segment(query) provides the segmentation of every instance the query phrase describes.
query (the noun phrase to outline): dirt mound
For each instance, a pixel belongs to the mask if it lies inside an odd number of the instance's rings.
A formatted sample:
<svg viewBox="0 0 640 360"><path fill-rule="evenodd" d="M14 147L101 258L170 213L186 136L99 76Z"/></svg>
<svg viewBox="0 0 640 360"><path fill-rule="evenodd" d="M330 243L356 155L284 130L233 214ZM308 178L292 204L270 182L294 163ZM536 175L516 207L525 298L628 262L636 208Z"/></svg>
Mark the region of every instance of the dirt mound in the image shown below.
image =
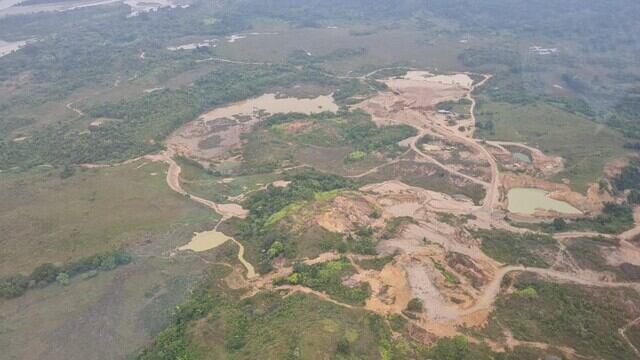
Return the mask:
<svg viewBox="0 0 640 360"><path fill-rule="evenodd" d="M384 219L380 218L373 218L372 216L377 208L363 197L353 194L346 196L340 195L333 199L326 207L327 208L314 219L316 223L325 229L332 232L343 233L351 232L362 226L370 226L373 228L382 228L384 225Z"/></svg>
<svg viewBox="0 0 640 360"><path fill-rule="evenodd" d="M404 267L395 261L386 265L380 272L372 271L361 272L356 276L359 281L369 283L372 291L372 295L366 302L365 308L381 314L386 314L399 313L403 311L412 297L412 293L407 280L407 274Z"/></svg>

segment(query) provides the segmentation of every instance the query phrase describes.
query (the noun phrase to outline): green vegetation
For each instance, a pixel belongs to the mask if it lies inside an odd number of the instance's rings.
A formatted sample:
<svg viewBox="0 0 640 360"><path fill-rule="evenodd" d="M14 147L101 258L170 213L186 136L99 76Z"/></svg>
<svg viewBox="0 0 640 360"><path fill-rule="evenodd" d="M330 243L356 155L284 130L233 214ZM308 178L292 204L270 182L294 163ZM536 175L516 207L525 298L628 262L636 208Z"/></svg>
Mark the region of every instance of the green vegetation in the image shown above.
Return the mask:
<svg viewBox="0 0 640 360"><path fill-rule="evenodd" d="M423 301L421 299L417 298L412 298L407 305L407 306L406 310L412 312L422 312L424 307Z"/></svg>
<svg viewBox="0 0 640 360"><path fill-rule="evenodd" d="M607 124L612 127L619 129L624 132L628 136L636 139L640 138L640 124L637 119L640 117L640 93L640 87L636 86L628 90L628 92L622 96L616 105L612 114L607 120Z"/></svg>
<svg viewBox="0 0 640 360"><path fill-rule="evenodd" d="M351 252L356 254L367 255L377 255L376 246L379 240L377 236L374 233L374 229L369 226L359 226L354 233L349 233L346 238L346 248Z"/></svg>
<svg viewBox="0 0 640 360"><path fill-rule="evenodd" d="M405 228L410 224L414 224L417 222L412 217L406 216L400 217L394 217L387 220L382 236L383 239L389 239L394 237L400 235Z"/></svg>
<svg viewBox="0 0 640 360"><path fill-rule="evenodd" d="M566 170L553 180L570 179L573 188L584 192L587 183L599 180L604 163L640 146L622 136L640 138L638 88L637 0L591 2L580 0L432 0L427 9L417 0L288 1L274 0L240 0L213 5L194 1L189 8L166 9L128 18L130 8L123 4L2 18L0 27L3 40L38 39L23 49L0 59L0 228L3 235L0 276L28 272L42 283L64 284L31 291L22 299L4 299L1 317L12 332L7 347L21 348L22 353L7 351L11 358L34 358L33 349L55 348L52 358L125 357L132 347L94 350L135 336L137 347L150 336L138 327L164 328L166 309L175 309L174 319L140 359L261 359L334 358L339 359L536 360L557 352L520 347L499 356L460 337L442 339L426 350L406 334L404 318L388 320L401 337L392 337L386 320L360 309L348 309L310 295L263 293L244 299L220 280L230 272L226 267L212 266L208 278L185 304L174 307L191 287L177 284L172 292L157 284L180 275L188 278L205 266L199 258L185 266L187 255L166 261L144 256L124 268L108 272L84 272L92 281L76 281L66 267L118 247L156 256L218 219L208 210L170 192L163 180L164 165L137 163L115 168L84 170L74 164L119 161L162 149L164 139L172 130L211 108L266 92L322 94L332 93L340 105L351 104L386 87L372 78L401 75L409 68L475 71L495 75L478 93L479 137L521 141L566 158ZM316 226L291 226L307 209L318 210L340 192L347 197L357 185L349 180L312 173L298 178L273 172L283 166L307 164L329 173L354 176L403 153L397 142L416 133L411 127L375 127L366 115L343 111L293 119L311 123L310 128L290 129L283 123L257 129L244 137L243 164L208 171L182 158L184 188L207 199L224 200L278 180L293 180L288 190L268 188L245 201L252 214L245 220L234 219L221 224L247 246L247 258L265 271L274 258L294 259L333 249L374 255L377 237L393 237L407 222L392 219L382 234L364 226L347 239ZM635 316L637 298L619 289L600 290L527 281L502 300L495 315L519 338L570 346L595 358L634 358L615 330ZM482 187L407 158L362 179L362 183L395 179L433 190L470 197L477 205L485 195ZM481 235L483 249L500 261L546 267L558 246L549 237L489 232ZM640 202L637 170L626 170L614 185L616 190L632 189L625 205L608 204L602 216L539 226L551 232L586 228L615 234L632 226L630 205ZM343 260L296 272L289 281L334 293L330 296L360 304L367 291L342 280L353 271ZM637 279L638 269L629 263L610 269L598 252L605 245L594 239L567 248L582 266L614 272L619 279ZM206 39L218 39L218 47L172 52L165 47ZM465 101L440 103L439 108L467 116L469 103ZM0 287L19 291L27 279L14 276ZM270 33L230 43L224 36L251 32ZM439 220L461 228L468 218L438 215ZM362 265L380 269L391 257L362 260ZM558 52L540 56L528 46L558 47ZM274 65L244 65L218 62L215 57ZM97 327L110 341L87 340ZM86 350L76 353L78 345L62 342L60 335L76 339ZM434 263L449 282L454 282L444 264ZM89 125L97 116L112 119L100 126ZM201 255L213 262L219 259L217 250ZM385 67L367 80L351 79ZM220 139L212 136L200 144L208 148ZM638 329L631 328L627 335L638 344ZM23 311L24 298L39 306ZM57 167L51 171L35 167L46 163ZM81 115L65 105L71 103L87 115ZM238 176L231 182L221 182L223 176ZM116 261L104 260L105 270ZM32 5L50 0L27 0ZM143 92L159 86L165 90Z"/></svg>
<svg viewBox="0 0 640 360"><path fill-rule="evenodd" d="M534 267L550 267L559 248L557 243L550 235L538 234L529 232L520 234L502 230L480 230L474 233L482 242L481 247L482 251L493 258L501 262L509 264L517 264Z"/></svg>
<svg viewBox="0 0 640 360"><path fill-rule="evenodd" d="M470 112L471 100L463 98L455 102L451 100L438 103L436 107L439 110L444 110L452 112L460 118L465 119L470 116Z"/></svg>
<svg viewBox="0 0 640 360"><path fill-rule="evenodd" d="M363 111L341 111L337 114L325 113L309 116L301 114L286 114L274 115L260 126L270 129L271 133L260 133L260 137L273 136L282 141L293 142L301 146L324 147L322 148L348 147L349 151L343 160L347 163L359 162L365 159L368 154L379 152L391 156L395 156L403 150L396 143L416 134L416 130L412 127L405 125L392 125L379 127L371 120L371 116ZM298 131L287 131L284 125L304 118L305 127ZM249 139L258 135L249 136Z"/></svg>
<svg viewBox="0 0 640 360"><path fill-rule="evenodd" d="M365 152L359 151L354 151L349 154L345 160L345 161L350 162L360 161L360 160L364 159L367 154Z"/></svg>
<svg viewBox="0 0 640 360"><path fill-rule="evenodd" d="M370 270L375 270L380 271L389 263L394 260L394 256L389 255L387 256L377 257L370 259L364 259L359 261L358 263L363 269Z"/></svg>
<svg viewBox="0 0 640 360"><path fill-rule="evenodd" d="M383 319L372 313L357 309L348 309L322 300L312 295L296 294L283 298L274 293L263 292L249 298L240 299L241 294L225 287L218 280L229 274L227 269L216 266L208 273L208 277L194 292L188 301L176 308L171 325L157 336L153 344L139 355L138 359L217 359L221 358L240 359L254 358L269 359L287 359L302 353L312 356L334 352L337 356L346 355L364 358L375 358L383 351L398 355L399 350L391 338L390 330Z"/></svg>
<svg viewBox="0 0 640 360"><path fill-rule="evenodd" d="M139 161L134 163L115 167L92 169L78 169L73 176L62 180L54 169L40 168L21 173L0 173L0 228L3 235L3 250L0 254L0 277L20 273L29 273L36 267L44 263L64 263L120 248L126 249L152 238L151 248L170 248L176 246L175 240L186 241L194 231L200 231L216 223L218 216L209 210L172 191L167 185L163 175L167 168L164 164Z"/></svg>
<svg viewBox="0 0 640 360"><path fill-rule="evenodd" d="M640 169L634 164L626 166L622 169L621 173L616 176L612 181L614 186L617 191L623 191L629 189L636 190L640 190Z"/></svg>
<svg viewBox="0 0 640 360"><path fill-rule="evenodd" d="M540 341L558 346L568 346L588 356L606 359L634 359L635 355L615 330L621 327L630 320L638 316L637 310L624 304L640 300L636 292L630 289L614 288L603 289L583 287L575 285L550 283L532 276L521 275L514 283L516 291L513 295L505 295L497 299L495 316L491 321L497 321L511 330L516 339L527 341Z"/></svg>
<svg viewBox="0 0 640 360"><path fill-rule="evenodd" d="M340 190L355 188L355 183L350 180L334 175L321 173L311 170L285 174L284 179L292 182L286 187L278 187L270 186L265 190L253 193L243 202L243 207L249 210L249 216L241 221L233 221L223 224L223 231L243 242L247 248L249 260L259 264L259 270L264 273L271 269L271 258L267 253L275 241L281 242L283 249L277 254L283 254L288 258L293 259L299 256L313 256L319 253L336 247L342 242L337 235L315 226L306 227L299 232L293 232L286 226L281 227L280 222L312 202L322 203L330 200L338 194Z"/></svg>
<svg viewBox="0 0 640 360"><path fill-rule="evenodd" d="M597 232L615 234L623 232L632 228L634 225L633 213L630 207L613 203L606 203L601 214L593 218L580 218L568 224L567 228L569 229L592 230Z"/></svg>
<svg viewBox="0 0 640 360"><path fill-rule="evenodd" d="M580 267L597 271L609 271L616 268L608 264L602 252L603 248L618 246L618 241L600 237L598 238L583 238L573 239L567 246L567 250Z"/></svg>
<svg viewBox="0 0 640 360"><path fill-rule="evenodd" d="M456 216L456 215L449 213L437 213L438 220L447 224L454 226L462 226L466 224L470 220L475 220L476 216L472 214L465 214Z"/></svg>
<svg viewBox="0 0 640 360"><path fill-rule="evenodd" d="M434 266L444 277L446 282L450 284L454 284L455 285L460 283L460 281L458 277L453 273L449 271L438 261L432 258L432 262Z"/></svg>
<svg viewBox="0 0 640 360"><path fill-rule="evenodd" d="M636 324L627 329L625 333L625 334L631 343L637 348L640 344L640 326Z"/></svg>
<svg viewBox="0 0 640 360"><path fill-rule="evenodd" d="M350 304L359 305L364 305L365 300L369 297L370 293L369 285L366 283L360 283L351 287L343 284L343 278L353 274L355 271L347 258L341 258L340 260L330 261L322 263L310 265L299 263L294 266L294 272L288 279L289 283L293 285L302 285L326 293L336 300Z"/></svg>
<svg viewBox="0 0 640 360"><path fill-rule="evenodd" d="M604 166L606 162L624 153L622 136L617 132L602 128L602 126L580 115L571 113L543 103L521 105L493 102L481 101L477 110L478 121L482 124L492 123L493 134L483 125L478 132L479 137L490 139L524 142L549 154L555 154L563 157L566 161L565 170L556 176L557 179L569 178L574 189L584 192L589 182L596 182L601 177Z"/></svg>
<svg viewBox="0 0 640 360"><path fill-rule="evenodd" d="M199 163L194 164L192 161L185 161L179 157L176 160L181 167L181 176L183 188L190 193L210 200L222 202L228 202L228 197L238 196L242 194L261 189L261 187L277 180L282 180L284 175L273 173L264 173L249 175L244 175L234 176L232 181L223 181L227 174L223 174L209 169L203 169Z"/></svg>
<svg viewBox="0 0 640 360"><path fill-rule="evenodd" d="M103 104L87 110L90 116L112 118L121 120L104 124L88 132L79 131L70 124L54 125L35 133L27 140L17 143L0 142L0 169L7 169L15 166L30 167L42 164L92 163L104 161L117 161L136 157L146 153L158 150L162 147L161 142L175 129L186 122L194 119L205 110L228 103L259 95L276 86L286 86L301 82L335 83L335 81L318 72L308 71L297 71L293 68L284 66L262 67L233 66L229 65L215 70L195 82L194 86L182 89L157 91L136 99L110 104Z"/></svg>
<svg viewBox="0 0 640 360"><path fill-rule="evenodd" d="M307 201L312 200L317 196L323 197L317 194L338 189L345 189L354 188L355 184L350 180L334 175L311 171L306 171L285 177L285 179L292 182L286 187L277 187L269 186L266 190L258 192L252 195L244 201L243 206L250 211L247 228L253 228L258 232L263 228L269 224L269 219L280 211L291 205L301 201Z"/></svg>
<svg viewBox="0 0 640 360"><path fill-rule="evenodd" d="M115 269L116 267L128 264L132 260L131 255L121 250L115 250L110 252L98 254L67 263L61 266L57 266L50 263L43 264L34 269L29 276L20 275L16 275L4 278L0 278L0 298L14 298L23 295L31 286L43 287L57 281L62 285L68 285L70 278L81 274L98 271L107 271Z"/></svg>
<svg viewBox="0 0 640 360"><path fill-rule="evenodd" d="M173 317L171 325L161 332L157 336L152 347L143 351L137 358L141 360L145 359L162 360L185 359L197 359L195 351L189 344L186 333L188 325L193 321L201 318L213 310L215 306L219 306L228 301L231 295L227 294L220 286L213 285L211 279L215 279L227 273L228 269L216 266L207 273L207 279L203 281L204 286L198 286L187 301L176 308Z"/></svg>
<svg viewBox="0 0 640 360"><path fill-rule="evenodd" d="M609 234L618 234L630 229L634 226L633 213L631 208L627 205L620 205L613 203L607 203L604 207L602 213L593 217L581 217L573 220L555 219L550 223L543 222L539 223L523 223L511 222L516 226L549 233L572 231L592 231Z"/></svg>
<svg viewBox="0 0 640 360"><path fill-rule="evenodd" d="M615 248L619 246L617 239L610 239L602 237L596 237L594 238L582 238L574 239L567 245L566 249L578 265L582 268L600 272L610 272L616 276L617 281L636 281L640 280L640 267L629 263L625 263L615 266L609 264L603 252L604 250Z"/></svg>
<svg viewBox="0 0 640 360"><path fill-rule="evenodd" d="M472 344L463 336L456 336L452 337L442 338L437 341L435 345L428 349L426 351L423 355L425 359L440 360L485 360L496 359L496 354L493 354L487 347Z"/></svg>
<svg viewBox="0 0 640 360"><path fill-rule="evenodd" d="M397 163L381 167L376 172L360 178L360 183L365 184L381 182L393 179L397 179L409 185L453 195L463 195L472 200L475 204L479 204L483 199L485 194L485 190L483 186L454 176L432 164L416 162L409 160L403 160Z"/></svg>

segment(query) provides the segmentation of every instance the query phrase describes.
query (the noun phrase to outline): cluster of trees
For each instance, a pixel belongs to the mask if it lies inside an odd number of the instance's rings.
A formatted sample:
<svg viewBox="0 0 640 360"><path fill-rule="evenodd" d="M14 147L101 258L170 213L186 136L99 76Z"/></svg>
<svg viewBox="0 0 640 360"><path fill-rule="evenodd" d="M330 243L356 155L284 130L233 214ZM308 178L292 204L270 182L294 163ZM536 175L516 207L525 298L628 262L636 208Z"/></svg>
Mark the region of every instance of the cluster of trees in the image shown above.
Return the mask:
<svg viewBox="0 0 640 360"><path fill-rule="evenodd" d="M501 262L511 264L517 264L534 267L541 267L545 268L551 266L553 257L547 255L556 253L558 245L552 236L530 232L520 234L502 230L480 230L475 233L476 237L482 241L481 248L486 254Z"/></svg>
<svg viewBox="0 0 640 360"><path fill-rule="evenodd" d="M623 168L620 174L615 177L612 182L615 190L619 191L623 191L628 189L635 190L640 190L640 169L634 163Z"/></svg>
<svg viewBox="0 0 640 360"><path fill-rule="evenodd" d="M618 102L614 108L614 113L609 118L607 124L612 127L620 129L625 133L625 135L636 139L640 139L640 86L630 89Z"/></svg>
<svg viewBox="0 0 640 360"><path fill-rule="evenodd" d="M71 124L56 124L36 132L28 139L18 143L0 140L0 169L7 169L15 166L28 167L46 163L56 165L111 161L120 161L160 149L162 140L179 126L195 118L205 110L227 103L259 95L276 86L286 87L298 83L306 82L336 85L336 80L316 71L300 71L290 66L253 67L242 67L234 65L225 65L195 82L194 86L177 90L168 90L155 92L136 99L101 105L87 110L88 114L94 117L114 118L121 120L106 123L88 132L82 132Z"/></svg>
<svg viewBox="0 0 640 360"><path fill-rule="evenodd" d="M194 289L189 299L175 308L172 318L172 324L157 335L152 346L139 353L137 357L138 360L173 360L177 359L188 360L194 360L198 358L195 352L189 345L186 334L187 327L193 321L201 318L212 311L216 306L221 307L225 305L227 300L225 294L219 291L212 291L204 283L211 284L211 282L207 283L205 278L205 281Z"/></svg>
<svg viewBox="0 0 640 360"><path fill-rule="evenodd" d="M575 219L568 219L556 218L550 223L531 224L519 223L518 226L530 228L539 231L550 233L568 231L592 231L609 234L618 234L632 228L634 224L633 216L633 212L630 206L632 204L640 199L640 193L632 191L630 193L626 204L606 203L601 214L591 217L582 217Z"/></svg>
<svg viewBox="0 0 640 360"><path fill-rule="evenodd" d="M311 170L293 174L286 176L286 179L292 182L286 187L279 187L269 186L266 190L253 194L243 202L243 207L249 209L248 226L257 231L265 224L269 217L290 204L303 200L311 200L316 193L329 191L337 189L341 189L356 188L355 182L337 175L323 173Z"/></svg>
<svg viewBox="0 0 640 360"><path fill-rule="evenodd" d="M294 252L288 240L288 234L278 228L277 222L272 221L274 215L294 205L312 200L317 194L339 189L352 189L357 187L356 183L351 180L335 175L322 173L312 170L288 174L285 179L292 182L286 187L278 187L270 186L264 190L253 194L243 202L243 207L249 210L249 216L239 223L239 232L236 236L241 240L260 244L259 271L264 272L271 270L271 260L281 254L290 255Z"/></svg>
<svg viewBox="0 0 640 360"><path fill-rule="evenodd" d="M349 142L355 146L356 150L365 152L382 151L387 151L393 153L399 151L398 142L417 134L416 128L406 125L393 125L381 127L377 127L371 120L364 121L349 121L345 123L345 137Z"/></svg>
<svg viewBox="0 0 640 360"><path fill-rule="evenodd" d="M351 24L355 21L377 22L411 18L419 11L424 10L424 4L419 0L401 0L391 3L384 0L353 0L349 1L331 0L326 1L312 0L302 2L293 0L266 0L262 1L242 0L231 4L228 10L235 17L265 17L284 20L298 27L321 27L323 23L334 24L344 22Z"/></svg>
<svg viewBox="0 0 640 360"><path fill-rule="evenodd" d="M302 285L326 293L332 297L341 301L351 304L363 305L365 301L370 295L370 289L368 283L361 283L352 287L347 286L343 284L343 278L354 271L348 259L343 257L342 259L312 265L308 265L301 263L294 265L294 272L286 279L279 279L275 281L278 284L284 282L294 285Z"/></svg>
<svg viewBox="0 0 640 360"><path fill-rule="evenodd" d="M63 285L67 285L70 278L82 274L90 273L94 275L96 271L106 271L111 270L119 266L128 264L132 260L131 255L122 250L115 250L110 252L98 254L67 263L61 266L57 266L50 263L43 264L34 269L30 275L16 275L0 279L0 297L7 298L13 298L21 296L31 287L42 287L57 281Z"/></svg>
<svg viewBox="0 0 640 360"><path fill-rule="evenodd" d="M618 333L610 330L620 328L636 316L624 304L638 301L637 292L621 288L598 289L578 285L556 283L531 275L520 275L511 286L517 290L513 295L497 298L495 315L496 320L513 331L515 337L529 341L538 341L567 346L580 350L582 354L601 359L633 359L637 358L632 349L620 338ZM535 296L521 296L529 294L538 294Z"/></svg>
<svg viewBox="0 0 640 360"><path fill-rule="evenodd" d="M301 143L326 147L352 145L356 150L345 158L345 162L353 162L361 160L369 153L380 152L393 156L397 155L401 150L398 142L417 134L415 128L407 125L393 125L378 127L371 119L370 115L361 111L339 111L337 115L327 112L310 116L298 114L275 115L266 120L262 126L271 127L303 118L317 122L312 131L294 135L296 140Z"/></svg>
<svg viewBox="0 0 640 360"><path fill-rule="evenodd" d="M627 205L623 205L612 203L607 203L604 207L602 213L592 218L580 218L568 223L568 227L572 229L588 229L603 233L617 234L632 228L634 224L633 213L631 208Z"/></svg>

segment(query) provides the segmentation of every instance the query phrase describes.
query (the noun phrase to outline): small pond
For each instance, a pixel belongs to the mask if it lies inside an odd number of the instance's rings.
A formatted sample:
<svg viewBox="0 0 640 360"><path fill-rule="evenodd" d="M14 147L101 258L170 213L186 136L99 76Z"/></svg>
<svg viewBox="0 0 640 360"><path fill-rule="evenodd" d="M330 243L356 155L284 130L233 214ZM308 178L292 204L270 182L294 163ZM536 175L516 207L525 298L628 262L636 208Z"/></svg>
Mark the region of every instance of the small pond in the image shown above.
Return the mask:
<svg viewBox="0 0 640 360"><path fill-rule="evenodd" d="M195 252L200 252L212 249L217 247L225 243L226 241L231 240L231 238L218 231L212 230L213 231L196 232L190 242L187 244L178 248L178 250L184 251L185 250L191 250Z"/></svg>
<svg viewBox="0 0 640 360"><path fill-rule="evenodd" d="M531 163L531 158L527 154L519 152L513 152L512 155L513 158L518 161L526 163Z"/></svg>
<svg viewBox="0 0 640 360"><path fill-rule="evenodd" d="M550 198L547 191L533 188L513 188L507 193L508 203L508 210L513 213L525 214L529 215L534 214L537 209L555 211L559 213L574 215L581 214L581 211L566 202Z"/></svg>

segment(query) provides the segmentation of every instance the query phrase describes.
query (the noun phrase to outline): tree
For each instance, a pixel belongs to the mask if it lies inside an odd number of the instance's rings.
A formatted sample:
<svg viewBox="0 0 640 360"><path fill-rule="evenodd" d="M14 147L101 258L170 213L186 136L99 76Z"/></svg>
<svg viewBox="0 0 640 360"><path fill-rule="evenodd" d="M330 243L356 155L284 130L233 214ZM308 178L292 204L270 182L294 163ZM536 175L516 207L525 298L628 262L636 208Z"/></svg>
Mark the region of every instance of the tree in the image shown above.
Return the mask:
<svg viewBox="0 0 640 360"><path fill-rule="evenodd" d="M37 283L43 283L47 284L53 282L56 278L60 270L59 268L54 265L50 263L46 263L41 265L34 269L30 277L34 281Z"/></svg>
<svg viewBox="0 0 640 360"><path fill-rule="evenodd" d="M70 281L69 276L68 274L64 272L61 272L57 275L56 280L60 285L65 286L69 285Z"/></svg>
<svg viewBox="0 0 640 360"><path fill-rule="evenodd" d="M26 291L28 287L29 283L29 278L25 276L21 275L18 275L7 278L0 279L0 297L7 298L14 298L23 295Z"/></svg>
<svg viewBox="0 0 640 360"><path fill-rule="evenodd" d="M553 228L557 231L561 231L566 229L567 225L565 220L561 218L555 218L552 223Z"/></svg>
<svg viewBox="0 0 640 360"><path fill-rule="evenodd" d="M421 299L417 298L412 298L409 302L407 306L407 311L414 312L422 312L423 310L423 302Z"/></svg>
<svg viewBox="0 0 640 360"><path fill-rule="evenodd" d="M301 277L299 273L292 273L287 279L288 283L292 285L297 285L300 281L300 277Z"/></svg>
<svg viewBox="0 0 640 360"><path fill-rule="evenodd" d="M345 354L345 355L350 353L350 344L347 338L342 338L338 341L337 346L337 352L341 354Z"/></svg>
<svg viewBox="0 0 640 360"><path fill-rule="evenodd" d="M467 339L462 336L457 336L453 337L440 339L436 345L430 350L431 360L470 360L472 355Z"/></svg>
<svg viewBox="0 0 640 360"><path fill-rule="evenodd" d="M630 191L627 198L628 203L635 205L636 204L640 204L640 191L634 189Z"/></svg>
<svg viewBox="0 0 640 360"><path fill-rule="evenodd" d="M67 164L64 167L60 174L60 176L63 180L64 179L68 178L74 175L75 171L75 169Z"/></svg>
<svg viewBox="0 0 640 360"><path fill-rule="evenodd" d="M278 241L275 241L268 250L267 253L268 257L272 259L284 252L285 248L282 242Z"/></svg>
<svg viewBox="0 0 640 360"><path fill-rule="evenodd" d="M114 256L110 254L102 259L99 266L100 270L106 271L111 270L117 267L116 260Z"/></svg>

